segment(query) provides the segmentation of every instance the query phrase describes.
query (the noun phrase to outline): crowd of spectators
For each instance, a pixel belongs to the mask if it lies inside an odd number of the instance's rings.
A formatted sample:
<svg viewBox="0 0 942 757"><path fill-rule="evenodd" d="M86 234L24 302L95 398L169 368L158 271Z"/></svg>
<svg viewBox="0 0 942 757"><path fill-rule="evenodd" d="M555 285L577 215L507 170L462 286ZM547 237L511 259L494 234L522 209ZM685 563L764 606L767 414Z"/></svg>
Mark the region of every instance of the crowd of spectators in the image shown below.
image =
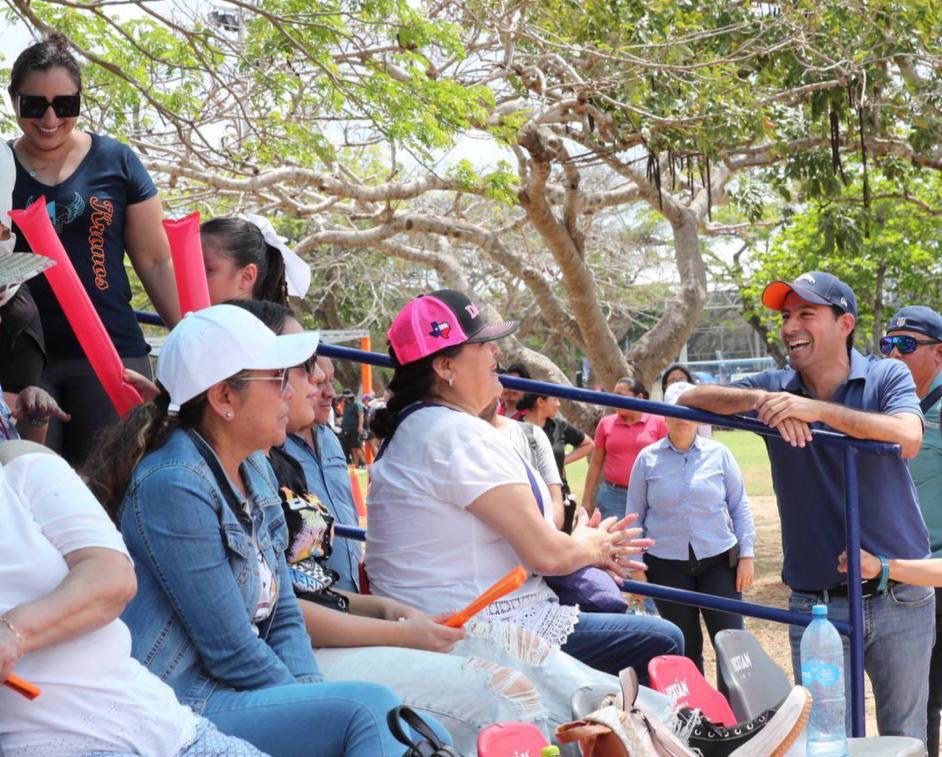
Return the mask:
<svg viewBox="0 0 942 757"><path fill-rule="evenodd" d="M624 408L600 418L591 437L561 416L557 397L501 388L500 374L531 378L522 362L500 371L498 342L514 334L518 322L489 323L466 294L444 289L412 299L393 319L388 334L393 374L383 398L335 388L334 367L288 305L310 286L310 272L263 217L218 217L204 222L200 234L211 305L182 319L157 188L133 150L110 137L78 130L83 76L65 38L55 34L23 51L11 68L9 92L21 134L0 147L0 169L16 178L0 209L22 209L44 196L55 228L143 404L119 418L44 277L0 290L0 683L14 671L42 686L42 699L31 703L0 686L0 750L4 756L98 754L208 755L402 754L385 715L403 703L420 711L440 740L473 755L478 733L491 722L532 722L549 737L572 716L571 697L585 687L617 688L617 674L630 666L646 684L648 661L662 654L685 654L703 668L701 611L658 599L655 613L625 613L619 583L628 577L737 599L753 585L755 529L742 476L730 451L694 422ZM882 457L861 468L862 538L868 635L866 654L881 733L916 736L937 755L942 666L934 592L942 571L924 557L941 557L939 402L942 395L942 317L927 308L905 307L889 323L881 360L853 349L856 301L850 287L827 273L811 272L792 282L770 283L762 301L780 313L791 366L747 378L732 387L698 386L684 365L669 366L661 380L666 402L725 414L752 413L781 434L767 442L783 529L784 576L793 610L824 601L835 618L848 613L840 451L812 443L817 427L900 444L905 459ZM169 332L154 366L131 305L127 257ZM442 622L521 562L527 581L458 629ZM369 550L332 529L360 524L349 476L373 456L367 501ZM0 222L0 256L32 250L4 215ZM580 507L570 487L566 467L591 455ZM708 635L744 625L739 615L703 610ZM644 384L628 376L609 388L617 395L648 400ZM612 603L595 605L569 582L579 575ZM641 688L652 711L666 707L655 692ZM798 630L791 630L797 672ZM698 744L703 755L727 753Z"/></svg>

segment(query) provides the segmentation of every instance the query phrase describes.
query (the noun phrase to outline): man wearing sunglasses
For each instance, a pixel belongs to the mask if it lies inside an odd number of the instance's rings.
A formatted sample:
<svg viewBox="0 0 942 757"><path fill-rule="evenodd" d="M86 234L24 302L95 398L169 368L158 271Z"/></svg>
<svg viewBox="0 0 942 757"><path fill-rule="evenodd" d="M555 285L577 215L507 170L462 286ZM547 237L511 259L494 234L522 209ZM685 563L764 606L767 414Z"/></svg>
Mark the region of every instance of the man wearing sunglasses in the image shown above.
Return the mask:
<svg viewBox="0 0 942 757"><path fill-rule="evenodd" d="M928 528L933 557L942 557L942 435L940 431L940 407L942 403L942 315L925 306L909 306L901 309L890 318L885 335L880 342L880 351L886 356L902 360L910 368L926 419L923 443L919 455L910 461L910 469L918 494L923 515ZM942 602L942 590L936 589L936 637L929 669L928 746L929 757L939 757L940 709L942 705Z"/></svg>
<svg viewBox="0 0 942 757"><path fill-rule="evenodd" d="M789 609L807 613L815 603L828 604L830 618L848 619L848 578L837 571L837 555L845 548L844 497L844 448L814 443L811 429L830 429L855 437L899 444L904 458L916 457L923 439L923 420L913 378L901 362L864 356L852 346L858 310L852 289L830 273L813 271L802 275L792 282L774 281L763 290L763 304L782 313L781 333L791 365L750 376L730 386L701 385L683 394L679 403L723 414L755 413L759 419L779 432L780 437L765 437L781 521L784 581L791 589ZM874 690L880 734L901 735L926 740L927 675L933 639L934 595L931 589L892 582L864 581L864 613L868 620L864 664ZM859 455L858 474L862 547L875 554L920 559L929 555L929 541L906 460L886 455ZM794 672L800 678L799 644L803 628L789 626ZM850 672L849 649L845 638L845 672ZM849 676L845 675L845 689L849 700Z"/></svg>

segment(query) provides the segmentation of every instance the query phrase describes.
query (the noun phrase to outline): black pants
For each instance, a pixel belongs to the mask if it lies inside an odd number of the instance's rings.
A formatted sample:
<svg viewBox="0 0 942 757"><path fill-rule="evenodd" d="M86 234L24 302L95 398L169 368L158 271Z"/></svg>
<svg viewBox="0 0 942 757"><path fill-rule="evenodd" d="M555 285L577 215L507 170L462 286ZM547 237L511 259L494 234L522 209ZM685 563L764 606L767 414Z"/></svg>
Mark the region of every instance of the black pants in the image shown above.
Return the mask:
<svg viewBox="0 0 942 757"><path fill-rule="evenodd" d="M61 454L73 467L77 467L84 462L99 431L119 419L114 407L86 358L49 358L40 385L51 394L63 410L71 415L71 420L65 423L54 418L50 423L46 441L47 446ZM121 358L125 366L150 378L152 374L148 356Z"/></svg>
<svg viewBox="0 0 942 757"><path fill-rule="evenodd" d="M927 733L927 745L929 757L938 757L940 740L940 709L942 709L942 589L935 589L936 597L935 621L936 638L931 657L929 672L929 687Z"/></svg>
<svg viewBox="0 0 942 757"><path fill-rule="evenodd" d="M734 599L741 599L741 593L736 591L736 569L729 566L729 552L698 560L693 551L690 547L688 560L666 560L646 553L644 560L648 567L647 578L652 583ZM685 640L685 653L703 673L703 639L700 622L701 612L712 640L721 629L743 629L743 620L741 615L683 605L659 599L654 600L661 617L672 622L681 629Z"/></svg>

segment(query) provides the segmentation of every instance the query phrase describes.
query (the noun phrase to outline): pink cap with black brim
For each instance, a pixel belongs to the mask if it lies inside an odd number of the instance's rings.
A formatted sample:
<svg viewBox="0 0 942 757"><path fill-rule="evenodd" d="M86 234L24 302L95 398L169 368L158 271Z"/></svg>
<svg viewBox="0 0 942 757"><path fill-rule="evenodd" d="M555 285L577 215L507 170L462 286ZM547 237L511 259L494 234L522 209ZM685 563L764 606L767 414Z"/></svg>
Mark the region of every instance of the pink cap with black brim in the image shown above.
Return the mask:
<svg viewBox="0 0 942 757"><path fill-rule="evenodd" d="M461 293L453 290L439 290L430 294L420 296L409 302L396 316L387 334L391 346L398 362L403 365L417 361L448 347L498 340L511 334L520 326L518 321L507 321L497 324L488 324L475 303Z"/></svg>

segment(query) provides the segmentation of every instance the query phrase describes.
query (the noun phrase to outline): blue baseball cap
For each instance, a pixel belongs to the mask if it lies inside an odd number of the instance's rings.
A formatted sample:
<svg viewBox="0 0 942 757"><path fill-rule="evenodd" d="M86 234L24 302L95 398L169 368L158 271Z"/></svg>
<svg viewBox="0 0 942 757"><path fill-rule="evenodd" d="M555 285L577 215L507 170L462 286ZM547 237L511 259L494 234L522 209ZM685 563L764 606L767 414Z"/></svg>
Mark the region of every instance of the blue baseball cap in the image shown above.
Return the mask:
<svg viewBox="0 0 942 757"><path fill-rule="evenodd" d="M825 272L813 271L802 274L792 282L775 281L767 285L762 296L762 301L765 306L773 310L782 310L788 294L794 292L805 301L822 305L835 306L857 318L857 303L852 288L835 276Z"/></svg>
<svg viewBox="0 0 942 757"><path fill-rule="evenodd" d="M890 319L886 329L887 334L894 331L905 330L920 333L937 340L942 341L942 315L927 306L907 306L896 312Z"/></svg>

